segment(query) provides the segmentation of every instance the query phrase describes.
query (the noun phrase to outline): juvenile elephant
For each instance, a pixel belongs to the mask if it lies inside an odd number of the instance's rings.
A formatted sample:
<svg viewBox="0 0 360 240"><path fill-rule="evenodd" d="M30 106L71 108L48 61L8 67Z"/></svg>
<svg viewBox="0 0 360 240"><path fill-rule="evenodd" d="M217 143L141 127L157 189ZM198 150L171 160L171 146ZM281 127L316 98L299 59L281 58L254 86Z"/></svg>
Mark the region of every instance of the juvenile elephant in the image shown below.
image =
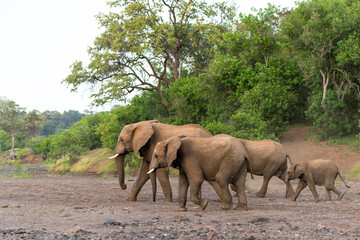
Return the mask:
<svg viewBox="0 0 360 240"><path fill-rule="evenodd" d="M249 155L250 159L249 163L248 172L250 169L253 175L263 176L263 183L261 188L256 195L261 198L266 196L265 195L267 191L268 184L272 176L276 176L282 180L286 184L285 198L293 196L294 191L291 184L286 180L286 175L288 167L287 160L288 158L291 164L291 162L289 157L280 143L270 140L252 141L240 139L238 140L243 144Z"/></svg>
<svg viewBox="0 0 360 240"><path fill-rule="evenodd" d="M171 166L179 168L179 207L176 211L186 211L186 200L188 188L190 184L190 200L201 207L204 211L208 203L207 199L199 199L199 191L204 180L208 181L220 198L221 204L221 208L228 209L232 207L232 198L228 186L231 182L235 186L239 199L236 210L247 210L247 202L245 192L245 182L247 171L246 161L248 158L247 152L241 143L237 139L230 136L221 135L207 138L199 138L189 137L181 138L176 136L160 142L156 145L150 167L149 173L157 169L165 168L167 169Z"/></svg>
<svg viewBox="0 0 360 240"><path fill-rule="evenodd" d="M287 180L292 180L298 178L300 179L298 186L295 193L290 200L295 201L302 190L308 185L315 199L315 201L319 201L318 195L316 191L315 185L321 186L325 186L326 190L326 195L325 200L331 200L331 195L330 191L332 191L338 195L341 200L345 194L334 187L334 183L337 176L338 175L344 183L347 188L350 188L345 182L341 175L337 166L334 162L330 160L321 159L317 159L305 162L301 162L291 166L288 171L287 176Z"/></svg>
<svg viewBox="0 0 360 240"><path fill-rule="evenodd" d="M129 201L136 201L139 192L143 186L149 179L149 175L147 174L155 145L159 142L172 136L181 135L199 137L209 137L213 135L201 126L195 124L191 124L180 126L171 125L167 124L163 124L156 120L152 120L148 121L144 121L124 126L119 136L115 151L115 155L111 158L115 158L119 183L122 189L126 189L125 179L124 162L125 156L130 152L134 152L135 156L139 152L143 158L141 167L138 175L134 183L130 194L125 198ZM172 192L168 175L168 170L163 169L159 171L157 176L161 185L165 198L165 202L172 202ZM156 201L156 186L155 181L152 181L153 193L153 201Z"/></svg>

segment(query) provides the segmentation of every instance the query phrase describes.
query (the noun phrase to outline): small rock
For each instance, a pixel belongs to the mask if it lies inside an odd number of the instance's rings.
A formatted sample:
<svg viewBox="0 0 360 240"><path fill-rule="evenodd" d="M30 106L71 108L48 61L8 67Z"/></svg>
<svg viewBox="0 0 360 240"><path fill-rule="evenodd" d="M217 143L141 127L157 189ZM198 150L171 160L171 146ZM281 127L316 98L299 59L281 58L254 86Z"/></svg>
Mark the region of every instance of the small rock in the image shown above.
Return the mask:
<svg viewBox="0 0 360 240"><path fill-rule="evenodd" d="M198 219L194 221L196 224L202 224L202 223L201 219Z"/></svg>
<svg viewBox="0 0 360 240"><path fill-rule="evenodd" d="M78 236L83 236L87 234L88 232L86 230L80 229L78 230L74 233Z"/></svg>
<svg viewBox="0 0 360 240"><path fill-rule="evenodd" d="M217 232L213 231L212 231L208 233L207 237L210 239L218 239L219 236L218 236Z"/></svg>
<svg viewBox="0 0 360 240"><path fill-rule="evenodd" d="M321 230L326 228L326 226L321 224L320 223L317 227L317 229Z"/></svg>
<svg viewBox="0 0 360 240"><path fill-rule="evenodd" d="M252 234L251 236L247 236L242 239L244 240L255 240L256 239Z"/></svg>
<svg viewBox="0 0 360 240"><path fill-rule="evenodd" d="M177 215L179 216L175 216L174 221L177 222L189 221L189 219L183 216L181 216Z"/></svg>
<svg viewBox="0 0 360 240"><path fill-rule="evenodd" d="M270 221L270 219L265 217L259 217L257 218L252 220L251 223L255 223L253 224L260 223L269 223Z"/></svg>
<svg viewBox="0 0 360 240"><path fill-rule="evenodd" d="M199 230L198 228L198 233L208 233L210 231L209 228L200 228Z"/></svg>

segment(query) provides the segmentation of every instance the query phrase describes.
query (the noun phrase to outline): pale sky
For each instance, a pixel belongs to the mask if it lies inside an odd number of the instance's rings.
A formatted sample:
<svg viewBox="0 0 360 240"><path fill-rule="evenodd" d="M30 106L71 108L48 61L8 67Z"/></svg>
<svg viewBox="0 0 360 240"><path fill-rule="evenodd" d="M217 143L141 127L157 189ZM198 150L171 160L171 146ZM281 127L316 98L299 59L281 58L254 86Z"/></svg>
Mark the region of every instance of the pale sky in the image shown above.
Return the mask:
<svg viewBox="0 0 360 240"><path fill-rule="evenodd" d="M78 93L73 93L60 82L70 74L70 65L77 60L88 62L87 48L93 45L96 36L100 34L99 26L95 16L99 12L107 13L110 9L104 0L18 0L14 1L0 1L0 96L14 101L28 111L35 110L42 112L46 110L55 110L61 112L69 110L77 110L81 112L85 110L102 111L110 110L111 105L95 108L89 107L92 100L88 97L92 92L84 87ZM251 7L260 8L265 8L268 2L283 7L295 7L294 0L256 0L252 1L244 0L237 0L239 10L244 13L250 13Z"/></svg>

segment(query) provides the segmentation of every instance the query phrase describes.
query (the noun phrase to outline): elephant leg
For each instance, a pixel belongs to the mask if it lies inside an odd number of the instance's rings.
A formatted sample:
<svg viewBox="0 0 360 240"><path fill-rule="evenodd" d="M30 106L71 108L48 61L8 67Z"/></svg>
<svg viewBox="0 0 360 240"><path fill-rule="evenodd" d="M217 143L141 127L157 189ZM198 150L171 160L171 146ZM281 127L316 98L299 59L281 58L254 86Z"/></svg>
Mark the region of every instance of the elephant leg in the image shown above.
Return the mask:
<svg viewBox="0 0 360 240"><path fill-rule="evenodd" d="M287 169L285 168L279 177L285 184L286 185L285 198L292 198L290 197L294 194L294 190L290 182L286 180Z"/></svg>
<svg viewBox="0 0 360 240"><path fill-rule="evenodd" d="M219 184L215 181L208 181L208 183L212 186L219 197L220 199L221 197L221 195L222 191Z"/></svg>
<svg viewBox="0 0 360 240"><path fill-rule="evenodd" d="M308 185L316 202L320 201L319 200L319 199L315 186L315 184L311 182L309 182Z"/></svg>
<svg viewBox="0 0 360 240"><path fill-rule="evenodd" d="M186 206L187 197L187 193L189 185L189 182L187 176L184 171L180 170L179 173L179 189L178 187L179 194L178 198L179 204L179 208L178 208L174 211L187 211Z"/></svg>
<svg viewBox="0 0 360 240"><path fill-rule="evenodd" d="M215 177L218 184L221 190L221 193L219 197L220 197L221 205L220 207L223 209L231 209L232 207L232 197L229 188L227 179L225 178L227 175L222 173L222 171L219 171Z"/></svg>
<svg viewBox="0 0 360 240"><path fill-rule="evenodd" d="M304 181L300 179L299 183L295 192L291 198L292 201L296 201L296 200L300 193L307 185L308 184Z"/></svg>
<svg viewBox="0 0 360 240"><path fill-rule="evenodd" d="M238 203L236 208L234 209L239 210L246 210L248 209L247 205L247 201L245 191L245 186L247 171L248 170L244 167L241 172L240 175L234 183L235 188L237 193L238 199Z"/></svg>
<svg viewBox="0 0 360 240"><path fill-rule="evenodd" d="M132 187L131 192L126 198L129 201L135 201L137 200L137 196L143 186L150 178L148 174L147 173L149 170L149 162L145 161L143 161L137 178L134 183Z"/></svg>
<svg viewBox="0 0 360 240"><path fill-rule="evenodd" d="M263 183L260 190L259 191L256 195L261 198L265 197L266 191L267 193L268 184L272 176L273 175L268 176L270 175L265 175L264 173L263 182Z"/></svg>
<svg viewBox="0 0 360 240"><path fill-rule="evenodd" d="M199 198L199 194L201 187L202 184L204 180L202 176L194 176L196 177L189 178L190 190L190 200L195 204L199 205L203 211L207 207L208 201L207 199L203 199Z"/></svg>
<svg viewBox="0 0 360 240"><path fill-rule="evenodd" d="M332 191L339 196L339 199L342 199L344 195L345 192L342 192L338 190L335 186L331 186L333 187L329 188L329 193L331 189L331 191Z"/></svg>
<svg viewBox="0 0 360 240"><path fill-rule="evenodd" d="M331 201L331 194L330 189L326 188L326 195L324 199L326 201Z"/></svg>
<svg viewBox="0 0 360 240"><path fill-rule="evenodd" d="M172 191L169 179L169 172L167 168L159 168L156 173L158 179L160 183L161 187L163 191L164 197L165 197L164 202L172 202Z"/></svg>

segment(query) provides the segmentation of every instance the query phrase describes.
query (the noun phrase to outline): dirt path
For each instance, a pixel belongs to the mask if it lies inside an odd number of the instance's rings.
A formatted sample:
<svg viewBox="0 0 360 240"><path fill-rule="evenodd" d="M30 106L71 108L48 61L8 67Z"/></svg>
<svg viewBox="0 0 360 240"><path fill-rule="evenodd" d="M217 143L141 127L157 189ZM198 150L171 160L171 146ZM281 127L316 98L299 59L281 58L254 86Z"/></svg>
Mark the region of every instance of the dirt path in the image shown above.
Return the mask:
<svg viewBox="0 0 360 240"><path fill-rule="evenodd" d="M162 203L163 195L158 187L158 199L156 203L151 202L151 190L149 182L145 185L138 198L138 202L126 202L125 197L129 192L134 182L127 178L128 189L124 191L120 189L117 178L112 177L105 179L98 177L81 177L60 177L56 178L40 177L29 179L0 178L0 215L0 239L211 239L360 239L360 182L349 182L351 189L346 190L345 196L340 202L334 194L332 202L315 203L309 189L305 189L300 195L296 203L284 198L285 188L284 183L277 179L273 178L270 183L267 195L264 199L257 198L255 194L259 189L263 179L257 176L253 181L248 176L247 187L248 211L221 211L219 207L220 202L213 189L205 182L203 186L203 196L210 200L207 208L204 212L191 202L187 203L188 212L180 213L173 211L177 206L177 178L171 178L175 201L171 203ZM291 131L286 135L284 144L294 162L307 158L318 157L312 151L324 154L330 152L325 146L311 146L311 143L300 141L301 135ZM324 198L325 190L319 186L318 191L320 198ZM338 150L328 156L338 158ZM342 190L347 189L340 183L336 186ZM349 167L342 163L341 167L345 170ZM235 204L238 199L233 198ZM353 155L349 152L347 156Z"/></svg>
<svg viewBox="0 0 360 240"><path fill-rule="evenodd" d="M360 154L350 151L348 147L343 145L339 146L329 146L324 143L314 144L313 142L304 140L306 135L311 127L300 127L290 129L285 135L281 142L284 146L286 150L289 154L293 162L297 162L307 160L322 158L333 160L337 163L341 171L345 173L349 173L356 164L360 164Z"/></svg>

